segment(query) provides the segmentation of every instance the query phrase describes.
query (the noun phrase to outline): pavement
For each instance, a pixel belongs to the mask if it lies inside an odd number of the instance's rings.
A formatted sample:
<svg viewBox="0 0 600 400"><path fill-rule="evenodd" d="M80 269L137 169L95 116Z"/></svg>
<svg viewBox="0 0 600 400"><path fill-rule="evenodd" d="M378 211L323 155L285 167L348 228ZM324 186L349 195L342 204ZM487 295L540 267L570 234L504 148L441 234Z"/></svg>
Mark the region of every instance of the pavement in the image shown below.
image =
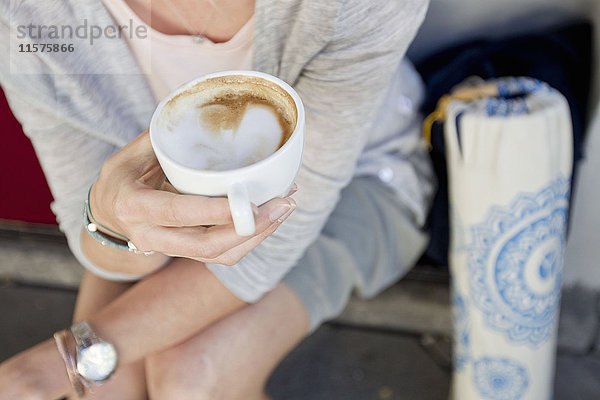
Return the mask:
<svg viewBox="0 0 600 400"><path fill-rule="evenodd" d="M447 400L452 369L451 352L451 324L447 278L444 271L421 267L416 268L408 277L372 300L353 299L341 317L325 325L303 341L277 368L268 382L267 388L274 400L359 400L382 399ZM69 325L82 269L69 253L63 237L51 229L1 224L0 230L0 361L49 337L55 331ZM563 294L555 386L555 400L600 400L600 297L598 293L580 288L568 288Z"/></svg>

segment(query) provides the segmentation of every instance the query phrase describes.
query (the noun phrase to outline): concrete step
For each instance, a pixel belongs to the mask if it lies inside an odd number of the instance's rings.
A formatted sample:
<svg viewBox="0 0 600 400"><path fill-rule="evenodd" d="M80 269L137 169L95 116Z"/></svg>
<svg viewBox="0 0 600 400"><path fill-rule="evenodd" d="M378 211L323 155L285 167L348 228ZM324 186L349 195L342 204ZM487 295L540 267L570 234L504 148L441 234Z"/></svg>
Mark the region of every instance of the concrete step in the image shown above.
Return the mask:
<svg viewBox="0 0 600 400"><path fill-rule="evenodd" d="M12 282L23 282L29 284L45 285L53 287L77 288L84 272L82 267L68 249L66 239L55 226L10 223L3 221L0 227L0 280Z"/></svg>
<svg viewBox="0 0 600 400"><path fill-rule="evenodd" d="M451 326L448 287L445 282L447 278L444 272L439 273L434 268L421 268L374 299L364 300L354 297L343 314L336 322L348 325L357 325L375 328L417 333L428 332L436 334L450 334ZM70 252L63 235L54 226L40 226L3 223L0 229L0 281L21 283L52 287L77 289L84 270Z"/></svg>
<svg viewBox="0 0 600 400"><path fill-rule="evenodd" d="M267 387L274 400L282 399L291 400L318 399L337 400L393 399L404 400L447 400L450 379L450 363L451 344L447 339L428 334L419 335L346 326L337 323L325 325L307 338L282 361L269 380ZM70 324L76 293L71 290L61 290L29 286L15 285L0 287L0 362L17 353L51 336L53 332ZM554 399L559 400L597 400L600 389L600 358L590 355L585 356L559 355L557 359Z"/></svg>
<svg viewBox="0 0 600 400"><path fill-rule="evenodd" d="M452 333L452 324L447 271L424 266L417 266L405 278L373 299L367 300L353 297L342 315L334 321L338 324L381 330L449 337ZM84 271L67 247L66 240L56 227L0 223L0 281L74 290L78 287ZM600 355L600 294L577 287L564 288L558 342L559 351L566 354L583 355L595 350Z"/></svg>
<svg viewBox="0 0 600 400"><path fill-rule="evenodd" d="M404 279L371 300L365 300L353 297L344 312L336 321L343 324L414 333L428 333L442 335L450 335L452 330L452 322L449 301L449 288L447 284Z"/></svg>

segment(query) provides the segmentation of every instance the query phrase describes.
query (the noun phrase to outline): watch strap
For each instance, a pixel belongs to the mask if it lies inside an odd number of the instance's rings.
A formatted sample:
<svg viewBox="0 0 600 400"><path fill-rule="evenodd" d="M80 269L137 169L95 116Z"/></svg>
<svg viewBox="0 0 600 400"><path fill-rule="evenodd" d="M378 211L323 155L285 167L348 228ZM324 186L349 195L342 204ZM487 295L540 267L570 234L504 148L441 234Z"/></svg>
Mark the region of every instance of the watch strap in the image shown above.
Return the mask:
<svg viewBox="0 0 600 400"><path fill-rule="evenodd" d="M85 389L90 387L77 371L75 358L70 350L67 336L69 331L64 330L54 333L54 337L57 348L65 364L67 374L72 387L76 392L79 398L83 397L85 394Z"/></svg>
<svg viewBox="0 0 600 400"><path fill-rule="evenodd" d="M91 327L87 321L82 321L75 324L71 327L71 331L75 339L78 349L82 347L86 344L90 342L95 341L99 339L98 337Z"/></svg>

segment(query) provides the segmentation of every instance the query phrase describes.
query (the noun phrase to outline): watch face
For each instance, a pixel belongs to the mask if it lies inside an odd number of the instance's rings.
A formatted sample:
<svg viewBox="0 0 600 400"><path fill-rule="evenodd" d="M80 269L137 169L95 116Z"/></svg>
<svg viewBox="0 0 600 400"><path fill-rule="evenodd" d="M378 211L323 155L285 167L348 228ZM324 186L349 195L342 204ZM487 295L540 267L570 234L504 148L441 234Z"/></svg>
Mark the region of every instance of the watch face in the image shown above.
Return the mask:
<svg viewBox="0 0 600 400"><path fill-rule="evenodd" d="M117 353L113 345L107 342L100 341L93 344L80 350L77 360L77 371L84 377L93 381L102 381L108 379L116 367L117 361Z"/></svg>

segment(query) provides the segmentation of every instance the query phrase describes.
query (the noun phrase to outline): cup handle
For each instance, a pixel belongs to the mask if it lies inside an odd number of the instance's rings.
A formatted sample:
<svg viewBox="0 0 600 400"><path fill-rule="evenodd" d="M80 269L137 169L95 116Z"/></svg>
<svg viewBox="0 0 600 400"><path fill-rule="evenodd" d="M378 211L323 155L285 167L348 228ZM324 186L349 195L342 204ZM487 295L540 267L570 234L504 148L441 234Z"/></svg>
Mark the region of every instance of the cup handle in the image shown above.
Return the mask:
<svg viewBox="0 0 600 400"><path fill-rule="evenodd" d="M254 216L249 198L248 192L246 187L243 183L236 182L229 187L227 195L236 233L241 236L249 236L255 234L255 225Z"/></svg>

